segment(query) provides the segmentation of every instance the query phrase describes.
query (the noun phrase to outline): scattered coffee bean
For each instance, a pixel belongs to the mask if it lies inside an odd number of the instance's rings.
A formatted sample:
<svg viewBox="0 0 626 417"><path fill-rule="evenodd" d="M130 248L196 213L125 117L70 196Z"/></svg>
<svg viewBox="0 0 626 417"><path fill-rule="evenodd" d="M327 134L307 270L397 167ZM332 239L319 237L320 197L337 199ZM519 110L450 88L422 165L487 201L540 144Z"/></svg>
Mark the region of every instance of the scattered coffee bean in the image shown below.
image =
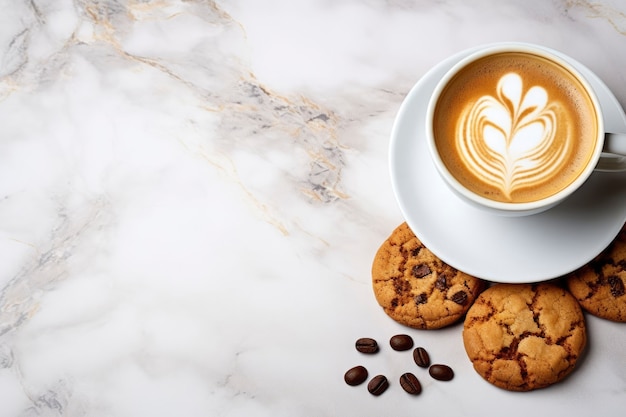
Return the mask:
<svg viewBox="0 0 626 417"><path fill-rule="evenodd" d="M344 381L349 385L354 386L358 385L362 383L366 380L368 376L368 372L366 368L362 366L355 366L347 371L344 376Z"/></svg>
<svg viewBox="0 0 626 417"><path fill-rule="evenodd" d="M368 384L368 391L373 395L378 396L385 392L389 386L389 383L387 379L384 375L378 375L372 378Z"/></svg>
<svg viewBox="0 0 626 417"><path fill-rule="evenodd" d="M448 381L454 378L454 372L449 366L441 364L435 364L429 367L429 373L434 379L442 381Z"/></svg>
<svg viewBox="0 0 626 417"><path fill-rule="evenodd" d="M417 395L421 393L422 389L421 385L418 379L414 374L410 373L406 373L400 376L400 384L403 389L408 393L412 395Z"/></svg>
<svg viewBox="0 0 626 417"><path fill-rule="evenodd" d="M369 338L361 338L356 341L355 347L358 352L370 354L378 352L379 348L376 340Z"/></svg>
<svg viewBox="0 0 626 417"><path fill-rule="evenodd" d="M408 350L412 348L414 344L413 339L409 335L403 334L393 336L390 340L390 344L392 348L397 351L403 351Z"/></svg>
<svg viewBox="0 0 626 417"><path fill-rule="evenodd" d="M420 367L424 368L428 368L430 365L430 360L428 352L422 347L418 347L414 349L413 353L413 357L416 364Z"/></svg>

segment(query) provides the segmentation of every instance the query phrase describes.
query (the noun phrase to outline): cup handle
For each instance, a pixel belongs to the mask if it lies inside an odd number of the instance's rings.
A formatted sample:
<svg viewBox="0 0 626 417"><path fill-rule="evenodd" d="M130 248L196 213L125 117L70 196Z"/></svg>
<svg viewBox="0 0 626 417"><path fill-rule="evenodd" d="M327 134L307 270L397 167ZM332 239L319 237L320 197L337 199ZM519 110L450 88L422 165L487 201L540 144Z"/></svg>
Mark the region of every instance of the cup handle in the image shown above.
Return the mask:
<svg viewBox="0 0 626 417"><path fill-rule="evenodd" d="M610 172L621 171L626 171L626 134L606 133L605 138L603 153L595 169L598 171Z"/></svg>

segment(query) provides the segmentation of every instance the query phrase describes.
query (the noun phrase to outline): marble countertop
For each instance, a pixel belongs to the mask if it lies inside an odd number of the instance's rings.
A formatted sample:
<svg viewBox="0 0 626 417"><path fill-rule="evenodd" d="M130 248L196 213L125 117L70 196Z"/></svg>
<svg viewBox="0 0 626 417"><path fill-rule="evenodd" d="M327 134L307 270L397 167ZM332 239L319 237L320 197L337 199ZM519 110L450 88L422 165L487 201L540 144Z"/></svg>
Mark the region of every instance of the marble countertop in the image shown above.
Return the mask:
<svg viewBox="0 0 626 417"><path fill-rule="evenodd" d="M626 387L625 326L588 316L590 347L579 368L561 384L529 393L510 393L490 386L474 372L461 344L461 324L438 331L417 331L397 325L379 309L371 290L371 261L380 244L403 219L390 184L388 153L390 133L398 108L411 87L434 65L458 51L487 42L514 40L543 44L571 55L594 71L626 107L626 4L619 0L422 1L160 0L1 0L0 25L0 416L272 416L509 415L622 416ZM408 333L431 353L432 360L450 365L457 374L451 382L438 382L415 370L410 356L389 350L387 340L396 333ZM350 387L343 382L344 371L357 364L387 375L393 384L380 398L370 395L364 386ZM424 384L421 396L410 397L399 388L397 376L412 369ZM361 337L375 337L384 348L377 356L365 357L354 350L354 341Z"/></svg>

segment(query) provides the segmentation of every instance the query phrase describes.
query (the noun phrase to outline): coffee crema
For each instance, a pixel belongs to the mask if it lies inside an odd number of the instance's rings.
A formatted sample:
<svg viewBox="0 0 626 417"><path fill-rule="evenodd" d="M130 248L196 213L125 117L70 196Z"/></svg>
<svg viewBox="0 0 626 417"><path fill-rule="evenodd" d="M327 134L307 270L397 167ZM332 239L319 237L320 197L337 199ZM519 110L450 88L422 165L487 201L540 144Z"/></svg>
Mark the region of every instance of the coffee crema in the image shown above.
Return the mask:
<svg viewBox="0 0 626 417"><path fill-rule="evenodd" d="M435 108L433 120L433 131L438 152L449 172L465 187L477 194L496 201L519 203L537 201L554 195L572 183L585 170L597 146L598 130L597 115L592 100L581 82L564 67L543 57L523 52L504 52L481 58L460 69L442 91Z"/></svg>

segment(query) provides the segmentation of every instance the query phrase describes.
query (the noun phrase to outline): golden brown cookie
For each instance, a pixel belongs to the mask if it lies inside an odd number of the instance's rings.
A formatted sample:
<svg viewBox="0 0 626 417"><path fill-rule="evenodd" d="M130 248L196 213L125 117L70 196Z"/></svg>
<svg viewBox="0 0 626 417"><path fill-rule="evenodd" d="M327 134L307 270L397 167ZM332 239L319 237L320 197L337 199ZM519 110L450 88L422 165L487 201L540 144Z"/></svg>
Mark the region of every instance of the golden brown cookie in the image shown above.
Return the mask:
<svg viewBox="0 0 626 417"><path fill-rule="evenodd" d="M486 380L496 386L510 391L528 391L549 386L561 380L573 370L586 344L586 327L582 311L578 303L568 291L553 284L544 283L540 284L497 284L484 291L477 299L468 312L464 321L463 340L466 352L476 371Z"/></svg>
<svg viewBox="0 0 626 417"><path fill-rule="evenodd" d="M593 260L583 267L567 276L567 285L570 291L584 309L595 316L618 322L626 322L626 225L610 246Z"/></svg>
<svg viewBox="0 0 626 417"><path fill-rule="evenodd" d="M484 281L457 270L443 262L425 247L404 222L393 231L391 235L381 246L375 256L372 267L373 288L376 299L387 315L401 324L420 329L435 329L447 326L462 318L484 286Z"/></svg>

